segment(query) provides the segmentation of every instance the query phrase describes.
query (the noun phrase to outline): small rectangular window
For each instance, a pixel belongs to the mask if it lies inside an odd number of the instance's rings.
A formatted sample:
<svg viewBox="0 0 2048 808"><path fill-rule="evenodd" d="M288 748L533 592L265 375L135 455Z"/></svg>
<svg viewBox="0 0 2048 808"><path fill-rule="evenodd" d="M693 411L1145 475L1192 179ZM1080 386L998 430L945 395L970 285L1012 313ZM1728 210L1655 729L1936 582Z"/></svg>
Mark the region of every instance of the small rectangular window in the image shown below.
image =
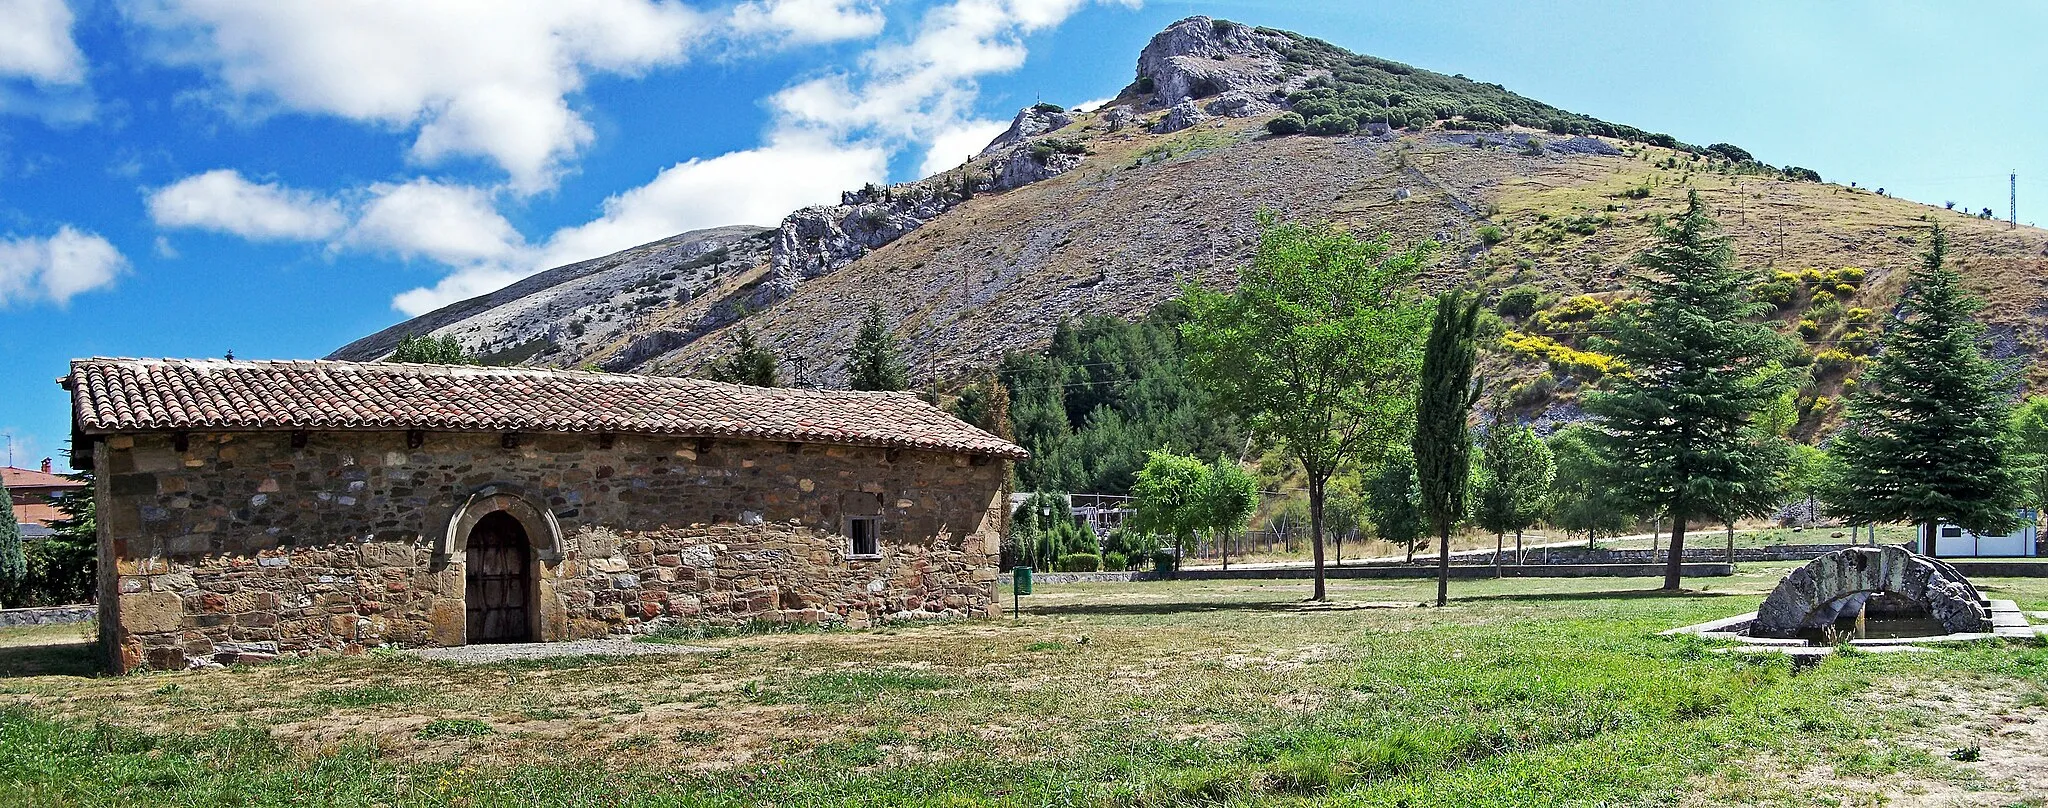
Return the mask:
<svg viewBox="0 0 2048 808"><path fill-rule="evenodd" d="M879 535L880 529L880 517L866 516L868 517L849 517L847 534L850 540L850 553L856 557L875 557L880 555Z"/></svg>
<svg viewBox="0 0 2048 808"><path fill-rule="evenodd" d="M1945 526L1941 528L1941 536L1945 538L1960 538L1962 535L1962 528L1954 526Z"/></svg>

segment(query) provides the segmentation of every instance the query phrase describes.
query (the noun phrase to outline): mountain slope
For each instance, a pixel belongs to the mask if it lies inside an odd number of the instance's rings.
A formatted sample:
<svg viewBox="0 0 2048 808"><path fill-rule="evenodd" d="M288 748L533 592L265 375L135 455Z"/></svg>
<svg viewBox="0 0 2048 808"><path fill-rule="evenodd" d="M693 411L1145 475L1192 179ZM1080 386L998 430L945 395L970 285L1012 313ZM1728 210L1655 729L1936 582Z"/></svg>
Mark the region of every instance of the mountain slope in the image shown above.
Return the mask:
<svg viewBox="0 0 2048 808"><path fill-rule="evenodd" d="M1077 113L1043 105L1020 112L1013 127L972 162L916 183L848 192L840 205L798 210L774 230L685 236L550 272L379 333L336 354L372 359L404 334L434 331L523 362L688 374L730 347L725 332L742 321L815 384L843 381L842 352L869 304L894 316L917 382L955 383L1010 351L1040 346L1061 319L1089 313L1136 318L1190 282L1228 284L1254 244L1254 213L1268 207L1294 219L1332 219L1364 232L1443 245L1424 282L1431 289L1463 283L1493 291L1524 284L1545 292L1547 313L1509 325L1577 350L1591 327L1573 317L1600 308L1658 222L1696 189L1720 216L1744 264L1773 271L1862 269L1863 280L1847 291L1797 281L1780 318L1785 331L1807 337L1814 357L1860 339L1854 310L1888 308L1931 220L1950 226L1960 269L1994 304L1986 313L2005 352L2039 357L2048 334L2033 318L2043 310L2048 234L1798 176L1540 104L1489 85L1351 54L1301 36L1196 17L1167 28L1139 56L1139 79L1098 112ZM1494 378L1534 383L1547 364L1555 376L1530 404L1569 406L1573 364L1525 341L1519 359L1495 359ZM1823 359L1803 400L1809 427L1824 420L1855 360ZM1288 110L1347 134L1274 136L1264 124ZM634 283L668 284L657 292L629 291Z"/></svg>

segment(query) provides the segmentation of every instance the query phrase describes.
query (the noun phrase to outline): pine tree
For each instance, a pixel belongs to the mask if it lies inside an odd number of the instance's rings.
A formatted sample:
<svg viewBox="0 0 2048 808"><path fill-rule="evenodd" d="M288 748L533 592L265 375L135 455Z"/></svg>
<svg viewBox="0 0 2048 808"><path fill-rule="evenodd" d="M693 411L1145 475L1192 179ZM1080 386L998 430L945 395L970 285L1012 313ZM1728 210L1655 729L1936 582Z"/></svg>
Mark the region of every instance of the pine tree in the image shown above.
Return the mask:
<svg viewBox="0 0 2048 808"><path fill-rule="evenodd" d="M11 496L0 488L0 606L10 606L19 605L24 582L27 575L26 561L19 526L14 513Z"/></svg>
<svg viewBox="0 0 2048 808"><path fill-rule="evenodd" d="M847 352L851 389L866 391L897 391L909 388L909 373L881 306L871 306L853 345Z"/></svg>
<svg viewBox="0 0 2048 808"><path fill-rule="evenodd" d="M1448 592L1450 532L1466 511L1472 444L1468 424L1469 412L1478 394L1472 379L1476 356L1476 331L1480 297L1453 291L1440 296L1424 349L1413 446L1423 513L1439 539L1437 606L1446 605Z"/></svg>
<svg viewBox="0 0 2048 808"><path fill-rule="evenodd" d="M1509 421L1504 402L1496 400L1491 408L1491 418L1483 440L1479 468L1481 473L1476 496L1475 521L1484 528L1496 533L1496 566L1500 567L1505 533L1515 533L1518 564L1521 557L1523 531L1534 525L1543 515L1555 469L1552 453L1528 426Z"/></svg>
<svg viewBox="0 0 2048 808"><path fill-rule="evenodd" d="M1695 192L1674 224L1659 228L1658 241L1635 259L1641 270L1631 284L1647 298L1618 321L1611 348L1622 368L1606 378L1605 389L1587 397L1584 408L1596 418L1595 444L1610 461L1613 489L1645 509L1669 514L1673 525L1664 589L1679 589L1687 526L1719 517L1731 502L1746 501L1758 487L1774 484L1784 453L1769 451L1773 440L1755 422L1790 383L1786 373L1770 371L1786 353L1786 342L1763 323L1751 321L1767 308L1749 296L1754 274L1734 267L1732 250Z"/></svg>
<svg viewBox="0 0 2048 808"><path fill-rule="evenodd" d="M1832 461L1827 500L1830 510L1854 524L1907 521L1921 525L1924 549L1932 551L1933 524L1945 521L1978 533L2001 533L2016 524L2014 509L2026 498L2024 482L2009 460L2008 422L2013 381L2011 371L1986 357L1978 344L1985 330L1972 316L1983 304L1962 288L1960 275L1945 266L1946 238L1937 224L1921 264L1911 272L1899 306L1889 320L1874 364L1863 374L1847 408L1846 422L1828 448Z"/></svg>
<svg viewBox="0 0 2048 808"><path fill-rule="evenodd" d="M742 384L763 387L779 387L778 358L772 349L760 345L749 329L743 325L737 331L734 338L734 353L723 359L712 362L705 376L714 381Z"/></svg>

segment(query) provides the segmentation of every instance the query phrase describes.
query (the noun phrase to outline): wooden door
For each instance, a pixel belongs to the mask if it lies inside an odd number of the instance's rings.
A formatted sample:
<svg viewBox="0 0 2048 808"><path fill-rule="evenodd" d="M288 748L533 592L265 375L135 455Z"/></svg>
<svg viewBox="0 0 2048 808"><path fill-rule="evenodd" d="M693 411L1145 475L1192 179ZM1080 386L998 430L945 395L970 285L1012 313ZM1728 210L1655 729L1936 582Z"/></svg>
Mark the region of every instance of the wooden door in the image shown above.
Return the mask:
<svg viewBox="0 0 2048 808"><path fill-rule="evenodd" d="M525 533L519 522L504 512L494 512L480 519L471 530L465 554L466 575L467 639L469 643L523 642L532 640L529 607L531 596L531 554Z"/></svg>

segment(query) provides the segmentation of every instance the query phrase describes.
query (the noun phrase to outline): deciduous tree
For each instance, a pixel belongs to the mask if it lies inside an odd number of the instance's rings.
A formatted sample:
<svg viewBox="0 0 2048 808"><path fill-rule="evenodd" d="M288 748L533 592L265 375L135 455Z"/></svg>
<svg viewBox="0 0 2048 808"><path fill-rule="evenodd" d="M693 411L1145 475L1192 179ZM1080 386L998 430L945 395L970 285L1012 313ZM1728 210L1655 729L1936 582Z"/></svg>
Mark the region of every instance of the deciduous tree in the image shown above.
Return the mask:
<svg viewBox="0 0 2048 808"><path fill-rule="evenodd" d="M1537 523L1544 515L1555 470L1554 458L1547 445L1527 426L1511 421L1504 402L1497 400L1493 404L1486 434L1482 441L1479 468L1481 473L1476 496L1475 521L1484 528L1497 533L1496 566L1500 565L1505 533L1515 533L1518 564L1521 557L1523 532Z"/></svg>
<svg viewBox="0 0 2048 808"><path fill-rule="evenodd" d="M1257 432L1272 436L1304 470L1309 492L1314 573L1312 599L1326 600L1323 515L1330 478L1345 466L1372 467L1405 432L1412 418L1413 386L1427 309L1411 288L1417 269L1434 244L1396 252L1385 237L1366 241L1333 224L1280 223L1271 212L1260 213L1261 241L1253 263L1240 269L1238 289L1230 294L1191 286L1183 296L1191 317L1182 327L1191 372L1223 410L1239 415Z"/></svg>

